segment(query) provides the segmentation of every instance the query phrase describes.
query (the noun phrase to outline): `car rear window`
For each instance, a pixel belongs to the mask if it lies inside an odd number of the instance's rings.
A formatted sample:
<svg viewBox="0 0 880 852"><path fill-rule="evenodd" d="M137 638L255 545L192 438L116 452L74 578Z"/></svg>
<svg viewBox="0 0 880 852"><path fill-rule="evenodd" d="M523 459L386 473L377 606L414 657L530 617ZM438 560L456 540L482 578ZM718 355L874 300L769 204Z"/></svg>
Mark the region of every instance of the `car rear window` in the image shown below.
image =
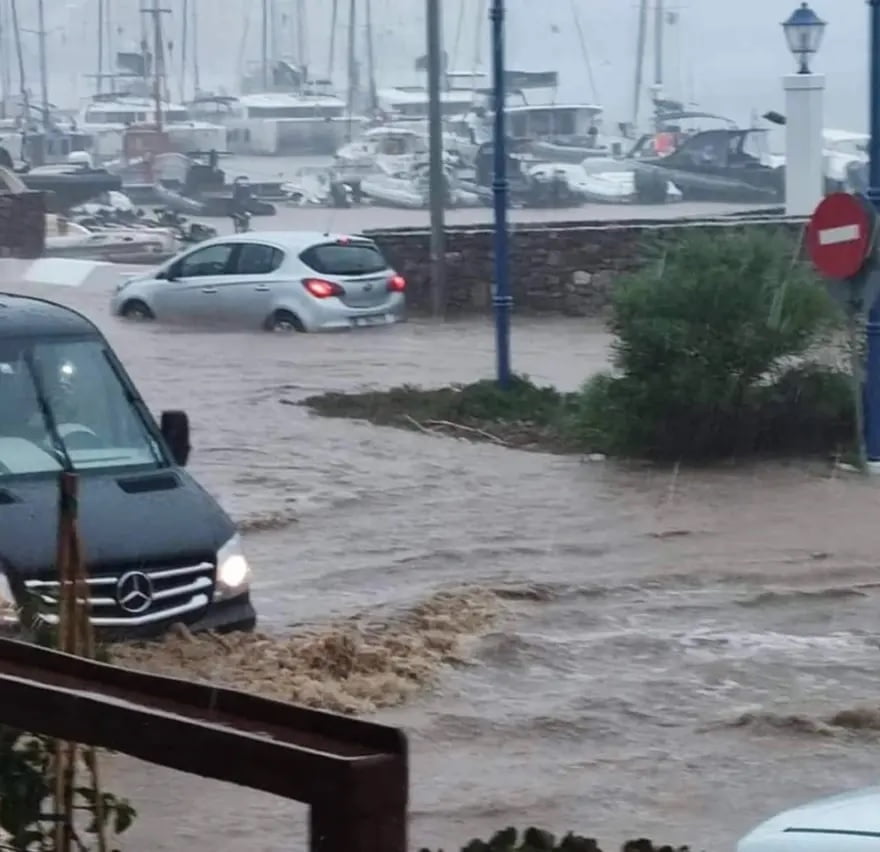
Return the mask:
<svg viewBox="0 0 880 852"><path fill-rule="evenodd" d="M388 268L386 260L376 246L369 243L329 243L310 247L300 255L301 261L319 274L343 276L352 276L378 273Z"/></svg>

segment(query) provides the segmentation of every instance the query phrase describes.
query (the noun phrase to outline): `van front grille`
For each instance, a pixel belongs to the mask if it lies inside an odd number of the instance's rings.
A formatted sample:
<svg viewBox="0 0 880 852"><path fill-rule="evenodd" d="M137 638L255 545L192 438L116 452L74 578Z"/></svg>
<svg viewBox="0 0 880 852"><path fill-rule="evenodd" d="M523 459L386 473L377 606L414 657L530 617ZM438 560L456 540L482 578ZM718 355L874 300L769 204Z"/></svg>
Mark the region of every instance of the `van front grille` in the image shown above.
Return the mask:
<svg viewBox="0 0 880 852"><path fill-rule="evenodd" d="M88 577L86 581L91 622L96 627L116 628L135 627L161 621L182 618L207 607L213 598L215 570L214 562L201 561L177 567L156 566L116 567L111 573L105 570ZM56 611L60 584L58 580L34 580L24 581L26 590L37 597L40 617L50 624L58 622Z"/></svg>

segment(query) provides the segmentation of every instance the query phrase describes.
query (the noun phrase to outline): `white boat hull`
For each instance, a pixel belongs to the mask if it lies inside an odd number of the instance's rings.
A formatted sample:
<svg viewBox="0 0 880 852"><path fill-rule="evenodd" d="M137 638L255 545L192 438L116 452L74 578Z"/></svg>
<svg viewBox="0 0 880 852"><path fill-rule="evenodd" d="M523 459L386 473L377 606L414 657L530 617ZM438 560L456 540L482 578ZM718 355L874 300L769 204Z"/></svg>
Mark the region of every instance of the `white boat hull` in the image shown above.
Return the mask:
<svg viewBox="0 0 880 852"><path fill-rule="evenodd" d="M117 263L158 263L178 252L181 247L179 240L169 231L162 229L131 229L121 228L83 234L79 227L65 234L60 227L55 235L46 237L45 256L94 260Z"/></svg>

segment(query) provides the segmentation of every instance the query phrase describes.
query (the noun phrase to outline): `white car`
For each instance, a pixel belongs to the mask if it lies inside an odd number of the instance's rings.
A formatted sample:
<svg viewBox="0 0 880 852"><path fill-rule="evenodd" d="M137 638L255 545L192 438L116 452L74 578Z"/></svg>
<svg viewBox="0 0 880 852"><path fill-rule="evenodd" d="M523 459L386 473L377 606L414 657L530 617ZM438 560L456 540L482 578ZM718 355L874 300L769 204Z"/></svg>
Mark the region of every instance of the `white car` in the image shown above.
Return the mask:
<svg viewBox="0 0 880 852"><path fill-rule="evenodd" d="M744 837L737 845L737 852L880 852L880 787L872 787L823 799L784 812L767 820Z"/></svg>
<svg viewBox="0 0 880 852"><path fill-rule="evenodd" d="M289 231L285 232L249 232L208 240L191 248L145 274L130 278L118 286L110 305L116 316L140 320L203 322L280 331L315 331L391 324L404 319L406 282L387 262L377 245L367 237Z"/></svg>

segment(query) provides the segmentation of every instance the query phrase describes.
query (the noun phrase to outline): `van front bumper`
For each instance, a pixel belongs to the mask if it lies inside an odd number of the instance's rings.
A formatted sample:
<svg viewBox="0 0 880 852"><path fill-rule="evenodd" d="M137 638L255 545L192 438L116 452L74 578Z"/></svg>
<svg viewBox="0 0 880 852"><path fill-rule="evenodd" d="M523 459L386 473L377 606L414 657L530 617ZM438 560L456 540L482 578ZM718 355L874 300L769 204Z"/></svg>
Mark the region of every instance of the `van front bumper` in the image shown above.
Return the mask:
<svg viewBox="0 0 880 852"><path fill-rule="evenodd" d="M182 624L193 633L209 631L219 633L254 630L257 623L257 614L251 602L249 592L233 598L214 602L207 607L193 613L188 617L157 620L146 623L111 627L95 626L95 635L99 641L118 641L152 639L159 639L176 624ZM0 635L15 635L21 632L21 625L17 616L11 612L0 612Z"/></svg>

